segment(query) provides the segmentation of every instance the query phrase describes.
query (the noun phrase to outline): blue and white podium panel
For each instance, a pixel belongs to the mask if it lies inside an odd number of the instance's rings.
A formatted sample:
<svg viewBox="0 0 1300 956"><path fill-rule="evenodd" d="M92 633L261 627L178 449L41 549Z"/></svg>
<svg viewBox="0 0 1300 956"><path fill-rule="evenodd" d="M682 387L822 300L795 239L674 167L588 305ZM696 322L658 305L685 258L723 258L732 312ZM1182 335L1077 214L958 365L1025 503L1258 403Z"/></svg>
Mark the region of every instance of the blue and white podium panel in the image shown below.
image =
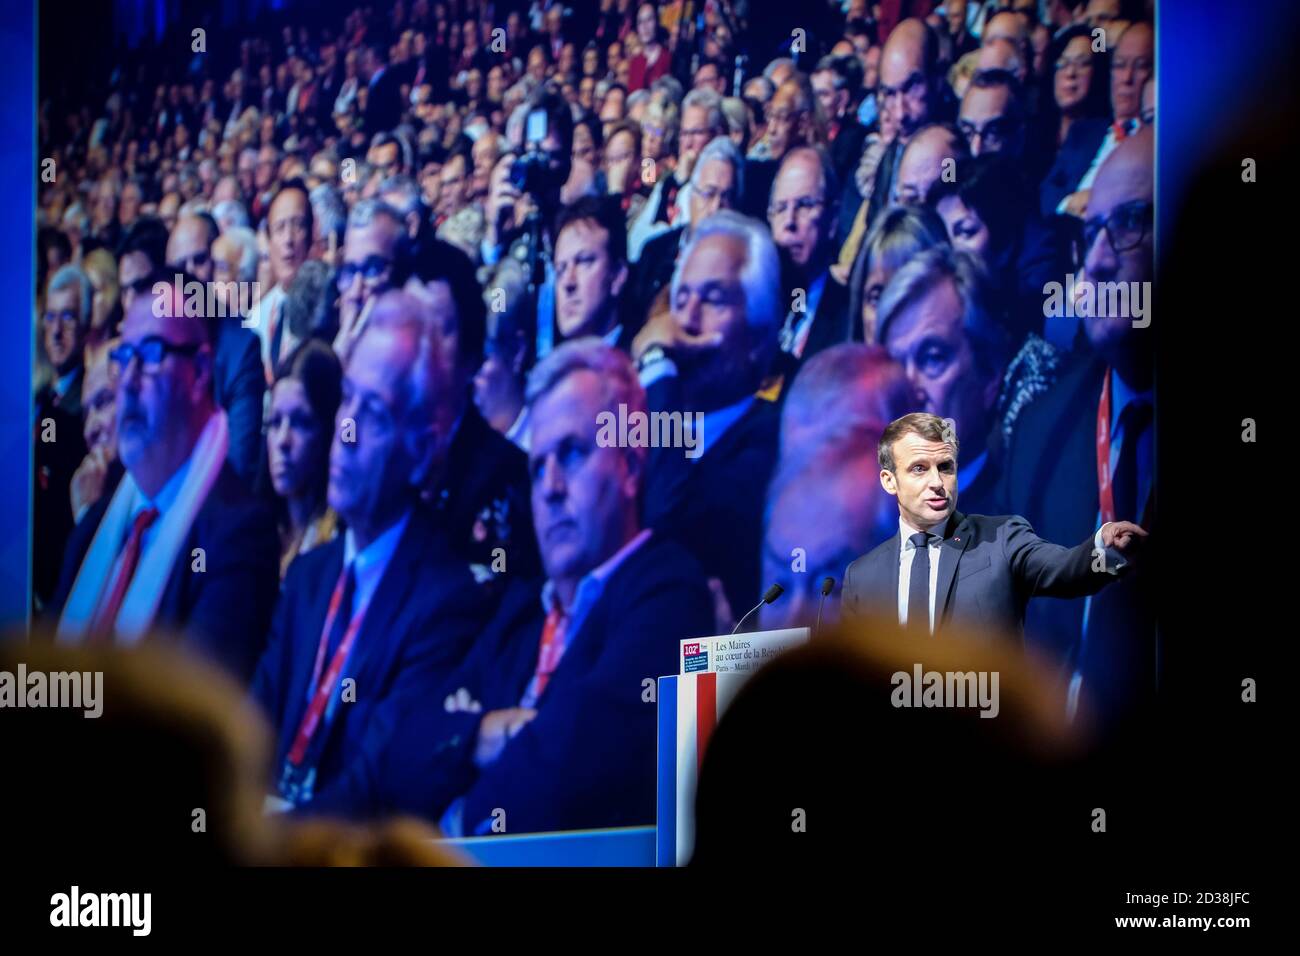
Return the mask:
<svg viewBox="0 0 1300 956"><path fill-rule="evenodd" d="M809 628L790 629L713 637L681 642L681 674L658 678L657 803L656 862L657 866L680 866L688 863L694 847L694 805L697 776L707 745L718 720L747 678L759 667L783 651L808 640Z"/></svg>

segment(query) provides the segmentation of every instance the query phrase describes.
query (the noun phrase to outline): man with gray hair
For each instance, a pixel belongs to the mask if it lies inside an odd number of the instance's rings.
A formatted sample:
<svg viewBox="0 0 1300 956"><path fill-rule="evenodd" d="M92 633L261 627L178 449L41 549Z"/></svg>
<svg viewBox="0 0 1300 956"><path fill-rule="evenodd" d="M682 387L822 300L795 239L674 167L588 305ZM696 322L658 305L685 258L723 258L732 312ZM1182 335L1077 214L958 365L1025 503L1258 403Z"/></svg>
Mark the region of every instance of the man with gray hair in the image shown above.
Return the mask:
<svg viewBox="0 0 1300 956"><path fill-rule="evenodd" d="M425 214L422 204L420 187L412 177L404 174L396 174L386 178L381 182L378 195L381 200L389 205L401 215L408 235L412 240L416 239L422 231Z"/></svg>
<svg viewBox="0 0 1300 956"><path fill-rule="evenodd" d="M85 345L91 322L93 288L87 276L78 266L66 265L57 270L47 282L44 311L40 321L41 340L52 378L36 395L34 465L40 479L34 483L33 591L39 608L53 597L58 580L64 545L74 525L68 503L72 477L86 453L83 431L83 391Z"/></svg>
<svg viewBox="0 0 1300 956"><path fill-rule="evenodd" d="M837 217L839 187L829 154L821 148L798 147L785 154L772 186L767 215L774 240L781 251L787 279L785 311L780 337L782 355L775 370L788 380L796 373L803 360L832 345L851 340L847 288L830 274Z"/></svg>
<svg viewBox="0 0 1300 956"><path fill-rule="evenodd" d="M488 834L505 807L512 831L564 830L649 824L655 817L655 716L640 694L646 676L674 671L679 641L713 631L712 602L699 565L679 544L644 527L637 504L646 475L646 448L637 444L602 440L602 421L646 415L646 397L625 354L590 336L558 345L532 370L528 387L533 517L546 577L542 585L518 577L511 583L492 622L476 640L470 656L445 685L445 696L402 717L413 750L394 755L406 777L375 811L403 811L436 818L447 835Z"/></svg>
<svg viewBox="0 0 1300 956"><path fill-rule="evenodd" d="M53 274L47 284L44 313L41 324L41 339L47 361L54 376L48 387L50 403L75 417L81 416L81 377L83 373L83 354L90 327L94 290L89 278L78 266L64 265Z"/></svg>
<svg viewBox="0 0 1300 956"><path fill-rule="evenodd" d="M732 618L751 608L759 592L759 560L763 498L777 456L778 414L773 402L755 394L767 376L777 349L780 286L778 253L763 223L726 209L696 225L675 269L671 289L671 315L653 317L633 344L652 412L701 413L702 434L690 460L678 449L652 449L645 500L646 523L679 538L722 585L730 610L722 616Z"/></svg>
<svg viewBox="0 0 1300 956"><path fill-rule="evenodd" d="M683 225L691 221L690 194L690 179L702 151L714 138L728 135L728 126L722 111L722 99L715 91L708 89L691 90L682 102L677 162L672 175L660 179L640 212L629 227L629 261L636 263L645 244L651 239L677 225Z"/></svg>
<svg viewBox="0 0 1300 956"><path fill-rule="evenodd" d="M432 407L445 386L435 341L422 314L425 304L405 292L391 291L380 297L345 366L342 396L330 450L328 501L346 524L346 533L301 555L288 568L267 647L253 682L252 693L276 729L277 806L309 813L362 814L372 807L395 772L383 761L389 748L428 746L428 739L412 740L409 722L398 718L410 706L427 709L480 630L487 610L463 559L459 558L441 525L420 502L420 493L445 437ZM352 702L346 695L350 683L361 689ZM335 665L314 668L314 661L328 659Z"/></svg>
<svg viewBox="0 0 1300 956"><path fill-rule="evenodd" d="M743 194L744 162L739 150L727 136L717 136L701 151L693 169L687 194L690 216L685 223L656 236L645 244L631 278L631 302L638 303L646 310L640 318L667 308L656 300L669 285L678 255L690 238L690 222L701 222L721 209L736 209Z"/></svg>
<svg viewBox="0 0 1300 956"><path fill-rule="evenodd" d="M337 285L339 293L339 333L334 345L336 353L344 360L364 326L371 305L379 295L391 287L393 270L401 244L406 234L402 215L391 206L379 199L363 199L356 204L349 215L343 248L342 261L337 274Z"/></svg>
<svg viewBox="0 0 1300 956"><path fill-rule="evenodd" d="M212 209L212 215L223 235L233 227L249 227L249 219L247 211L240 200L229 199L218 202Z"/></svg>
<svg viewBox="0 0 1300 956"><path fill-rule="evenodd" d="M309 198L313 212L313 233L310 257L326 263L331 269L336 268L339 262L347 224L348 209L339 190L329 183L323 182L310 189Z"/></svg>
<svg viewBox="0 0 1300 956"><path fill-rule="evenodd" d="M1000 444L992 440L997 424L1000 394L1009 353L1007 336L991 311L989 281L979 260L972 254L943 245L926 250L902 266L887 283L878 305L876 339L907 372L910 381L924 399L919 409L951 421L956 432L962 436L962 464L957 476L957 489L971 510L986 514L1003 513L999 491L1001 463L996 451Z"/></svg>

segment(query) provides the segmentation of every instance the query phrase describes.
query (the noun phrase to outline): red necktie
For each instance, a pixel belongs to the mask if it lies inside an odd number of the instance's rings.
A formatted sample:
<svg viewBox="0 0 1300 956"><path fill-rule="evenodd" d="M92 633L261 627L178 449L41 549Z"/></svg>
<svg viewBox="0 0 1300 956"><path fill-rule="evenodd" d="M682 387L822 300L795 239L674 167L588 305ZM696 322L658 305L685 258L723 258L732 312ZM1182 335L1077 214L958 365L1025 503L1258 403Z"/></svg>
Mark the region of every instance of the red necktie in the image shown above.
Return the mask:
<svg viewBox="0 0 1300 956"><path fill-rule="evenodd" d="M136 516L124 547L116 576L106 598L99 608L89 632L91 642L101 642L111 637L116 618L138 562L144 532L160 514L156 508L150 506Z"/></svg>

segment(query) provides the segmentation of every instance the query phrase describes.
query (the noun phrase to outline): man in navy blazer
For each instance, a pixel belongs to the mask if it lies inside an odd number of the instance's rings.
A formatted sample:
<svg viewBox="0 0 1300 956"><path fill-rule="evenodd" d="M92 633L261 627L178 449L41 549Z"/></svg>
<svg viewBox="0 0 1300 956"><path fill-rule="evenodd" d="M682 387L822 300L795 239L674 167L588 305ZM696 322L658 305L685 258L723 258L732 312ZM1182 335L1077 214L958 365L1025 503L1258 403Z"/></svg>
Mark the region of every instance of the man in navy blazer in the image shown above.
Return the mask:
<svg viewBox="0 0 1300 956"><path fill-rule="evenodd" d="M933 632L951 619L1019 640L1027 601L1033 596L1078 597L1098 592L1125 570L1145 530L1127 521L1106 522L1093 536L1071 549L1040 539L1020 516L964 515L956 511L958 439L946 421L928 413L911 413L891 423L882 436L879 453L881 486L898 500L900 533L851 563L845 573L843 596L845 613L895 613L901 623Z"/></svg>
<svg viewBox="0 0 1300 956"><path fill-rule="evenodd" d="M269 642L254 679L253 694L275 726L277 737L275 773L282 808L353 815L369 804L380 780L383 754L406 729L394 719L406 700L429 699L462 660L486 616L479 590L441 525L419 505L419 494L441 441L435 403L445 393L422 304L405 292L385 293L349 357L330 455L328 501L348 526L343 536L298 558L288 571Z"/></svg>
<svg viewBox="0 0 1300 956"><path fill-rule="evenodd" d="M548 580L540 588L521 579L513 581L493 622L430 708L418 700L401 718L417 751L393 753L390 790L373 810L412 812L436 819L450 836L651 824L655 815L655 678L676 672L680 640L712 633L713 603L700 566L677 542L642 527L637 508L647 450L602 442L599 421L622 405L644 415L647 402L630 363L622 353L593 337L562 344L536 367L529 382L533 519Z"/></svg>
<svg viewBox="0 0 1300 956"><path fill-rule="evenodd" d="M213 400L214 347L207 324L183 313L183 298L169 286L169 298L139 295L126 312L121 341L110 359L119 369L116 386L118 452L127 476L89 508L69 538L51 614L60 620L60 640L75 641L111 638L118 642L163 632L227 669L236 680L247 683L257 665L275 602L278 546L271 511L247 491L216 436L228 434L226 417ZM152 602L142 598L155 589L161 590L150 614L139 613ZM171 564L159 575L165 557Z"/></svg>

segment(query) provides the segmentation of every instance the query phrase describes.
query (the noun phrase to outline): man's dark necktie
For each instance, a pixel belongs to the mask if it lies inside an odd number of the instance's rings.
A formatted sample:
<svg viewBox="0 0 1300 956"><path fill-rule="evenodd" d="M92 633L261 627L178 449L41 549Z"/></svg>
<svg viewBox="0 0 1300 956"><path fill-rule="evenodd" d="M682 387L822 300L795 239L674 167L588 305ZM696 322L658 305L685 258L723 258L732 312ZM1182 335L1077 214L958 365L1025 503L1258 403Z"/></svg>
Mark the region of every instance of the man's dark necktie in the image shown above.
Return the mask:
<svg viewBox="0 0 1300 956"><path fill-rule="evenodd" d="M917 625L928 629L930 620L929 603L930 556L928 550L928 539L930 535L925 532L916 532L909 539L915 547L915 552L911 566L909 587L908 618L909 625Z"/></svg>
<svg viewBox="0 0 1300 956"><path fill-rule="evenodd" d="M1113 480L1113 496L1116 520L1138 522L1142 519L1139 510L1143 503L1137 501L1137 490L1139 449L1152 420L1152 405L1145 401L1134 401L1127 404L1120 414L1122 441Z"/></svg>

